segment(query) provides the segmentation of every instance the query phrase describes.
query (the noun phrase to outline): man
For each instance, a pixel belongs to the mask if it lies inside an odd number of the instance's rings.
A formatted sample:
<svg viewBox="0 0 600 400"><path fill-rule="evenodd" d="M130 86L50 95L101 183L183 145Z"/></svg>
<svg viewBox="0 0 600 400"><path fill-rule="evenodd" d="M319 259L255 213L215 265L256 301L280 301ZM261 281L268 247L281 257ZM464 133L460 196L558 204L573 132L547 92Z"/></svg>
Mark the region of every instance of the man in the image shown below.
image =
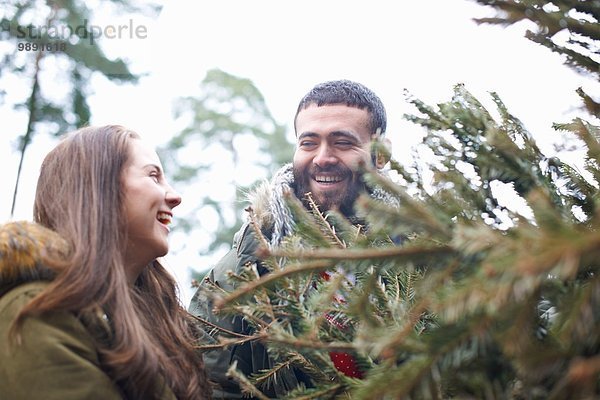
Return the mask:
<svg viewBox="0 0 600 400"><path fill-rule="evenodd" d="M370 195L383 201L390 201L382 191L368 191L362 179L360 171L362 165L374 163L380 169L387 160L371 152L371 140L382 138L386 128L386 112L380 99L369 89L358 83L346 80L339 80L318 84L302 98L299 104L294 121L297 142L293 162L284 166L276 173L271 182L259 187L251 197L251 202L259 228L272 246L277 246L287 236L293 233L295 224L284 199L284 193L290 191L304 202L308 191L322 212L336 209L352 220L354 214L353 205L359 194L367 190ZM230 399L243 398L237 385L234 381L226 377L226 371L233 362L237 362L237 368L247 375L273 367L263 346L255 341L246 343L205 353L206 368L210 377L218 385L213 397ZM216 285L230 292L233 288L227 277L227 271L239 272L247 263L256 263L259 273L266 273L255 253L259 246L258 240L251 226L247 222L235 236L232 248L210 272L201 286ZM210 300L202 286L192 299L190 310L195 315L231 332L249 334L249 325L240 317L218 317L213 314ZM264 391L267 396L278 396L296 387L300 382L310 386L308 378L299 371L280 374L276 383ZM214 329L209 333L216 337L219 329Z"/></svg>

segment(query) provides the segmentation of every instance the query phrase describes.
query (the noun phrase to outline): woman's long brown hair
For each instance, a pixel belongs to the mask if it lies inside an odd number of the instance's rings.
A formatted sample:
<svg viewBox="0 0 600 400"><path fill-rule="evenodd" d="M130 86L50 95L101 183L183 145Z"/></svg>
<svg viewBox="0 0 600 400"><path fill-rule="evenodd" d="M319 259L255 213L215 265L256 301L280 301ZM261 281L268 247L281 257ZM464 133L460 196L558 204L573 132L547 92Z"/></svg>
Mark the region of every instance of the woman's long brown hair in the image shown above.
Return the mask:
<svg viewBox="0 0 600 400"><path fill-rule="evenodd" d="M157 259L144 269L133 287L129 285L124 271L123 258L127 232L123 209L123 192L121 184L121 175L129 154L129 141L140 136L120 126L84 127L69 135L47 155L42 165L38 182L34 206L34 220L60 234L70 244L71 252L67 260L51 260L50 267L56 270L56 277L49 287L25 307L16 321L22 321L24 316L57 310L65 310L79 313L100 308L108 316L112 330L111 339L106 343L98 343L102 362L107 372L120 386L128 399L152 399L155 395L157 376L162 376L179 399L210 399L210 389L201 356L194 349L193 325L186 311L178 302L176 282Z"/></svg>

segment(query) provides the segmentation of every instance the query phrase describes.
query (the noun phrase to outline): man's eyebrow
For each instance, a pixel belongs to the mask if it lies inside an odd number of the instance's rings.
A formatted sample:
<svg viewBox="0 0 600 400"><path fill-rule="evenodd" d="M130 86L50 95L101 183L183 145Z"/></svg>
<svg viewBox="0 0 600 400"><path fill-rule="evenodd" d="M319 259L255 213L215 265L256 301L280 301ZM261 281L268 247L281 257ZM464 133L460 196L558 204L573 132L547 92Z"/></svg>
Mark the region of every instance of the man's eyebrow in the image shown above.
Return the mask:
<svg viewBox="0 0 600 400"><path fill-rule="evenodd" d="M318 137L319 135L313 132L303 132L298 136L298 140L300 140L309 137Z"/></svg>
<svg viewBox="0 0 600 400"><path fill-rule="evenodd" d="M360 138L355 134L349 131L334 131L325 136L329 136L337 138L341 137L350 139L356 142L360 142ZM321 136L316 133L312 132L303 132L298 136L298 140L311 137L317 137Z"/></svg>
<svg viewBox="0 0 600 400"><path fill-rule="evenodd" d="M331 136L336 137L340 137L347 138L351 139L356 142L360 142L360 138L355 134L353 132L347 131L335 131L330 133Z"/></svg>

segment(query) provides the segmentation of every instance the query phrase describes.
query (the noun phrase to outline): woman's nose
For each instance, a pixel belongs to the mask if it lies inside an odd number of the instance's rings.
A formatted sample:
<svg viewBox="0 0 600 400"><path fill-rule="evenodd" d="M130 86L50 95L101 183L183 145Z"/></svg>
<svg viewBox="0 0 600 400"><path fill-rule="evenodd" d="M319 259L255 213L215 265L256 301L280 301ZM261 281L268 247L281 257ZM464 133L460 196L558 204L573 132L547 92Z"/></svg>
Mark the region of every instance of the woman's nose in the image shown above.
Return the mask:
<svg viewBox="0 0 600 400"><path fill-rule="evenodd" d="M181 203L182 199L178 192L175 191L172 187L168 186L168 189L165 194L165 198L167 203L171 208L175 208L177 206Z"/></svg>

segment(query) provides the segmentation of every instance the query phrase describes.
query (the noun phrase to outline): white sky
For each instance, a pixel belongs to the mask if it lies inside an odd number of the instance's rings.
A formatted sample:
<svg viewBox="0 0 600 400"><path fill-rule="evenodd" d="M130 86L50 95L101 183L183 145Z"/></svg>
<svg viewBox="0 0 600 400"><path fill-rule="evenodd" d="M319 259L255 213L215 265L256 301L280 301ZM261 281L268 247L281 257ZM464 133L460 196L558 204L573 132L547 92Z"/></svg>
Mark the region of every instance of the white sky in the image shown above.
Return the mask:
<svg viewBox="0 0 600 400"><path fill-rule="evenodd" d="M149 74L137 85L116 86L100 76L93 79L95 93L90 99L93 124L119 123L134 129L156 145L166 142L180 127L172 116L172 101L178 97L198 94L199 85L208 69L218 68L237 76L251 79L264 96L275 118L290 127L298 101L314 84L331 79L346 78L362 82L380 95L388 111L388 137L392 140L394 157L406 161L411 147L420 140L420 128L402 121L402 114L411 111L404 99L404 89L430 104L450 100L453 84L462 83L492 110L487 92L497 91L512 113L518 116L539 140L544 150L551 151L550 142L556 135L551 129L551 122L565 122L571 119L580 103L574 89L582 85L592 93L600 93L597 83L584 78L563 65L561 57L523 38L526 25L508 28L475 25L471 18L492 15L491 11L467 0L375 1L307 0L302 2L225 0L221 1L169 1L156 20L128 15L106 17L95 24L143 24L147 29L147 39L106 39L100 43L109 55L127 57L135 71ZM0 114L4 127L0 140L0 156L5 164L6 189L0 193L0 223L10 219L10 207L18 157L12 144L25 128L22 118L16 118L5 109ZM40 134L28 150L14 219L30 219L37 174L43 156L51 147L53 140ZM194 264L193 240L185 249L166 256L182 285L187 285L187 269L181 265ZM184 301L188 300L190 292L183 286ZM194 202L189 196L184 202Z"/></svg>

